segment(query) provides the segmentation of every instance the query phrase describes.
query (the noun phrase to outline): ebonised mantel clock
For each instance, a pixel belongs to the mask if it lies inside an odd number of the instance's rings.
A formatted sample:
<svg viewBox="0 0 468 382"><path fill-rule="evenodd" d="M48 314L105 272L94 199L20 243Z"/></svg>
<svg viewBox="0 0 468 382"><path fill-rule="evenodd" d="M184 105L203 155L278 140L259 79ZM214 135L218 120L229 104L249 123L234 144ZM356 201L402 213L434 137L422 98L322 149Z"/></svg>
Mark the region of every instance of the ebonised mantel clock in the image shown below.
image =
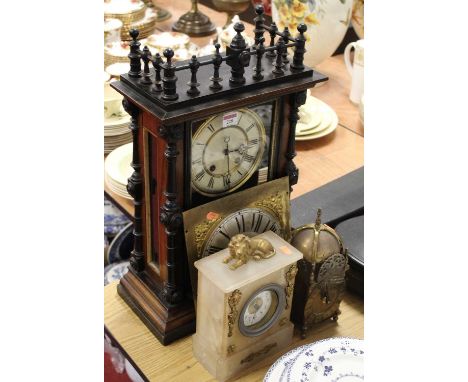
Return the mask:
<svg viewBox="0 0 468 382"><path fill-rule="evenodd" d="M241 33L245 26L239 22L235 27L237 34L222 55L217 43L215 55L174 64L172 60L174 53L170 48L153 56L147 47L140 49L137 30L130 31L133 40L130 44L130 71L110 85L124 96L124 108L130 114L133 139L132 175L129 179L127 188L134 200L134 230L135 242L129 271L120 281L118 292L162 343L166 344L195 331L195 314L187 265L182 212L245 189L289 175L290 185L297 184L298 172L293 160L295 153L295 127L298 120L298 108L305 102L307 89L327 80L325 76L303 65L306 25L299 25L297 37L292 37L288 29L280 33L275 25L264 25L263 7L257 6L255 24L255 47L248 49ZM265 44L264 32L270 35L270 45ZM294 56L288 56L288 48L294 48Z"/></svg>

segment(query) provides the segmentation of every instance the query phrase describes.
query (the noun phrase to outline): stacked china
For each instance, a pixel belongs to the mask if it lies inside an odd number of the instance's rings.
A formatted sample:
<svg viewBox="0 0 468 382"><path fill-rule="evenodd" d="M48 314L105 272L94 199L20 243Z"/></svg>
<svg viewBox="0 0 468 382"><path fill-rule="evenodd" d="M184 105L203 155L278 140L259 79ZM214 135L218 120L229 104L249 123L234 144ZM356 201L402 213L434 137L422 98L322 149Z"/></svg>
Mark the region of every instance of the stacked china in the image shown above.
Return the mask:
<svg viewBox="0 0 468 382"><path fill-rule="evenodd" d="M106 74L105 72L104 91L104 151L106 155L116 148L132 141L132 135L129 129L130 121L130 116L123 110L122 103L123 97L113 89L110 86L110 81L106 79Z"/></svg>
<svg viewBox="0 0 468 382"><path fill-rule="evenodd" d="M309 94L306 100L306 103L300 107L299 112L300 119L296 125L296 141L317 139L325 136L333 132L338 125L338 118L336 112L328 105L322 101L314 97Z"/></svg>
<svg viewBox="0 0 468 382"><path fill-rule="evenodd" d="M131 164L132 155L133 151L131 142L115 149L109 154L105 160L105 182L111 191L120 196L128 199L132 199L127 190L127 183L133 171Z"/></svg>

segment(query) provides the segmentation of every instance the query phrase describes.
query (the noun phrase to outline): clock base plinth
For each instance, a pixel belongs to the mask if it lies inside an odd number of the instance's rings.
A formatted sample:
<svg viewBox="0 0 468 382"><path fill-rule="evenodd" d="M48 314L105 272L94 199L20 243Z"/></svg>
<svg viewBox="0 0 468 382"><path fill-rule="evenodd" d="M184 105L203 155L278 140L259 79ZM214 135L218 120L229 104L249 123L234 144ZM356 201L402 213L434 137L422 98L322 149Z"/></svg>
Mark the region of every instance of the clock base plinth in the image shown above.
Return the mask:
<svg viewBox="0 0 468 382"><path fill-rule="evenodd" d="M147 327L163 345L167 345L178 339L186 336L195 332L195 314L193 302L186 300L174 306L168 306L162 302L158 295L151 290L137 275L130 271L121 279L117 289L118 293L121 297L137 315Z"/></svg>
<svg viewBox="0 0 468 382"><path fill-rule="evenodd" d="M195 357L215 378L221 382L226 381L244 372L253 367L257 367L259 362L271 357L274 358L277 353L287 348L292 342L294 325L288 321L281 329L265 338L242 350L238 351L234 350L233 354L225 356L213 351L207 343L214 340L207 337L201 337L196 334L192 335L193 353ZM235 339L232 341L235 346Z"/></svg>

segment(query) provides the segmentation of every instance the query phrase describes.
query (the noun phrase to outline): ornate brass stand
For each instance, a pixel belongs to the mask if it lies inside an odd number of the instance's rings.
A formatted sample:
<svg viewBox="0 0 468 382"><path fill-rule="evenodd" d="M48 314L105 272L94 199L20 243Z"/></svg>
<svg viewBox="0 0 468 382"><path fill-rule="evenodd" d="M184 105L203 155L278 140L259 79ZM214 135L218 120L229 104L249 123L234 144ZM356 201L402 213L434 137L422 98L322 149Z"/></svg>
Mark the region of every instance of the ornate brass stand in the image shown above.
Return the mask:
<svg viewBox="0 0 468 382"><path fill-rule="evenodd" d="M225 12L227 13L227 19L223 29L227 28L232 22L233 17L237 14L239 14L247 10L250 5L250 0L212 0L213 4L218 11Z"/></svg>
<svg viewBox="0 0 468 382"><path fill-rule="evenodd" d="M208 16L205 15L198 10L198 0L192 0L192 6L191 10L180 17L177 22L173 24L172 29L175 31L184 33L190 36L203 36L212 34L216 31L216 27L211 21Z"/></svg>
<svg viewBox="0 0 468 382"><path fill-rule="evenodd" d="M147 7L152 8L154 8L154 10L156 14L156 22L160 22L168 19L172 16L170 12L153 4L153 0L143 0Z"/></svg>

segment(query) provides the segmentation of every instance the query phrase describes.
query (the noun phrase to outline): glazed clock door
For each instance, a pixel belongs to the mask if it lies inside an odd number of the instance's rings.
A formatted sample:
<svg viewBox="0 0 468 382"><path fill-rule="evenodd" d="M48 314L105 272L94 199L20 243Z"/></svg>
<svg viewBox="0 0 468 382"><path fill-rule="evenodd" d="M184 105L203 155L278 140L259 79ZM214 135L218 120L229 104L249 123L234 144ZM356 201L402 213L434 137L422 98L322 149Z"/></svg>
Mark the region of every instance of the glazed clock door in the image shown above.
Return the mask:
<svg viewBox="0 0 468 382"><path fill-rule="evenodd" d="M273 159L272 138L276 132L275 102L270 102L265 104L225 111L192 124L192 134L190 148L190 161L191 199L187 206L194 207L205 203L215 198L243 189L257 185L268 180Z"/></svg>

